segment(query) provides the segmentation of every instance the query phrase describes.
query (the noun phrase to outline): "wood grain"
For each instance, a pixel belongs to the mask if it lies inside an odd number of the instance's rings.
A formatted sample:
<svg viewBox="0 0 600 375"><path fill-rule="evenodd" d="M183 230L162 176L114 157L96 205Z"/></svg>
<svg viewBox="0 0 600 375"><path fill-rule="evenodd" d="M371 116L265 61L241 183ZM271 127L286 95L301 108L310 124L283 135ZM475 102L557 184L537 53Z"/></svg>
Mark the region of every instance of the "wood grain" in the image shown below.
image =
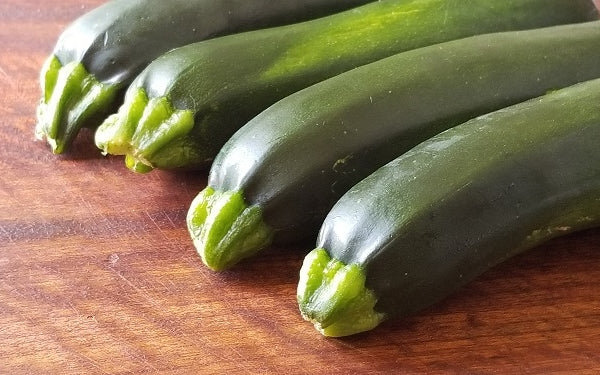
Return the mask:
<svg viewBox="0 0 600 375"><path fill-rule="evenodd" d="M197 373L262 374L273 373L308 374L318 373L363 374L395 373L488 374L600 374L600 230L592 230L556 240L493 269L454 296L412 318L390 322L373 331L345 339L325 339L300 318L295 300L297 273L306 248L275 248L231 271L217 275L204 267L195 253L183 223L191 199L206 183L206 174L156 171L144 176L126 171L121 158L103 158L93 145L91 132L83 132L69 155L53 156L43 142L33 141L34 113L39 94L38 71L63 27L79 15L99 4L100 0L67 0L61 1L3 0L0 4L0 234L0 374L180 374Z"/></svg>

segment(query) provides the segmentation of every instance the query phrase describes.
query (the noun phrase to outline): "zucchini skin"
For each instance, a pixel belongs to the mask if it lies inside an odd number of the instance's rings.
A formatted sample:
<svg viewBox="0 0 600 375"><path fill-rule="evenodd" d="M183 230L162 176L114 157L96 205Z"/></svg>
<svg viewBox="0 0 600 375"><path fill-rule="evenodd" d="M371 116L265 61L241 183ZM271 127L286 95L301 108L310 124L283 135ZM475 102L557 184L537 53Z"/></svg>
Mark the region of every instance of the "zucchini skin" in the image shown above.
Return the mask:
<svg viewBox="0 0 600 375"><path fill-rule="evenodd" d="M546 26L590 20L598 16L589 0L506 0L502 1L476 0L449 5L447 0L396 0L377 2L324 18L278 28L228 36L179 48L158 58L139 75L128 90L127 95L134 98L141 90L146 98L142 101L129 101L96 132L96 145L105 153L126 155L135 171L147 171L153 168L171 169L184 168L191 169L208 167L223 145L238 129L267 107L286 96L315 83L358 66L404 51L440 42L480 33ZM154 109L150 101L166 97L172 106L162 118L146 123L144 115L131 116L140 106L145 106L144 112L151 113ZM177 125L181 130L164 135L165 123L170 121L170 114L185 111L194 117L194 124ZM139 140L154 140L150 145Z"/></svg>
<svg viewBox="0 0 600 375"><path fill-rule="evenodd" d="M249 208L260 209L262 220L274 232L261 246L268 246L272 240L281 243L299 242L316 234L321 223L332 206L349 188L381 166L433 135L476 116L541 95L549 91L600 76L600 21L557 27L481 35L405 52L344 73L286 97L257 116L232 137L217 156L209 174L208 188L226 195L233 191L242 196ZM254 253L242 248L246 238L234 239L238 244L229 244L221 251L216 251L210 243L221 243L220 239L209 238L212 217L217 217L221 206L216 204L210 209L196 210L205 203L200 199L193 202L188 213L188 228L197 250L209 267L221 270L220 258L238 260ZM239 228L233 226L221 237L232 239ZM226 220L234 223L238 218L224 216L219 219L220 225ZM229 254L206 256L221 252L240 252L235 256Z"/></svg>
<svg viewBox="0 0 600 375"><path fill-rule="evenodd" d="M174 48L202 40L233 33L296 22L324 15L366 3L369 0L312 0L302 1L282 0L278 1L250 0L112 0L85 14L69 26L61 35L54 50L54 55L64 64L73 61L82 62L88 71L102 82L126 84L132 81L149 63L160 55Z"/></svg>
<svg viewBox="0 0 600 375"><path fill-rule="evenodd" d="M327 325L349 327L345 323L358 319L343 312L348 300L333 306L319 288L327 289L326 283L315 282L321 275L315 271L315 260L339 262L363 270L364 288L376 298L374 309L379 319L407 316L441 300L492 267L515 255L557 236L600 225L600 82L600 78L566 88L471 120L430 138L378 170L350 189L334 206L323 223L317 241L317 250L313 251L303 266L298 297L301 310L306 319L314 321L323 333L333 335L353 334L372 327L328 332ZM342 292L345 286L336 285Z"/></svg>
<svg viewBox="0 0 600 375"><path fill-rule="evenodd" d="M48 137L53 139L55 132L58 144L53 149L58 153L66 149L81 126L97 127L104 116L115 111L127 85L156 57L176 47L222 35L296 22L329 14L363 4L369 0L313 0L303 1L287 0L275 1L253 0L112 0L85 14L68 26L59 37L51 57L57 60L61 67L74 63L82 64L87 73L97 82L115 88L109 97L97 97L93 103L84 103L85 108L77 107L77 94L58 103L62 108L42 108L37 131L39 138ZM52 118L42 112L61 111L57 132L49 128ZM67 116L70 110L83 111L91 107L94 113L83 116ZM42 71L42 81L46 80L47 71ZM48 100L43 99L42 103L48 104ZM75 103L67 103L75 98ZM64 94L58 91L55 95ZM87 82L81 82L82 87Z"/></svg>

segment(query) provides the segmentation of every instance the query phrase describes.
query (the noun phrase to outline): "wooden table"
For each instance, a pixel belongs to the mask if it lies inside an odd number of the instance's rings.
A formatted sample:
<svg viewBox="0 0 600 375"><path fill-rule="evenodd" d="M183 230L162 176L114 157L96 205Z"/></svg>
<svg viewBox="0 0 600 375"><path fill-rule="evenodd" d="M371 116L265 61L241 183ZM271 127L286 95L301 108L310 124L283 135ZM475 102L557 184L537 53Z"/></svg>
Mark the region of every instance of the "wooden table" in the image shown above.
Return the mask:
<svg viewBox="0 0 600 375"><path fill-rule="evenodd" d="M390 322L373 331L345 339L326 339L300 318L295 300L297 273L306 248L275 248L231 271L217 274L204 267L194 250L183 222L190 201L206 182L206 173L179 173L156 171L146 175L136 175L125 168L121 157L102 157L93 145L91 131L80 135L72 152L64 156L53 156L44 142L34 142L34 113L39 94L38 71L64 26L102 1L96 0L3 0L0 4L0 256L0 374L128 374L151 373L305 374L428 373L477 374L600 374L600 230L593 230L559 239L511 260L487 273L454 296L412 318Z"/></svg>

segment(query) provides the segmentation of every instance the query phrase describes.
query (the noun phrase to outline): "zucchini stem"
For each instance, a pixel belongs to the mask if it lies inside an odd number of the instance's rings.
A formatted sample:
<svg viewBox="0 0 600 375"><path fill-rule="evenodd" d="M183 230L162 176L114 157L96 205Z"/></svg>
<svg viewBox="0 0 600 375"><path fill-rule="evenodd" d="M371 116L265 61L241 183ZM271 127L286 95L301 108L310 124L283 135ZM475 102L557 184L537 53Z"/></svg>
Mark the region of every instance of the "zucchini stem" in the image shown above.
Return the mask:
<svg viewBox="0 0 600 375"><path fill-rule="evenodd" d="M241 260L254 254L271 242L273 231L262 219L262 209L258 206L249 206L245 203L242 193L238 191L233 192L229 191L222 192L206 187L192 202L187 217L187 226L197 251L205 264L213 270L218 271L228 269Z"/></svg>
<svg viewBox="0 0 600 375"><path fill-rule="evenodd" d="M194 116L192 111L175 109L167 97L149 98L144 89L140 88L136 90L128 91L124 103L119 109L117 113L108 117L97 130L95 136L96 146L102 150L103 154L126 155L126 166L135 172L146 173L157 167L164 165L174 168L182 162L178 160L188 160L190 153L189 147L180 142L191 130L194 125Z"/></svg>
<svg viewBox="0 0 600 375"><path fill-rule="evenodd" d="M300 310L304 319L312 322L317 330L326 336L335 337L346 336L373 329L385 319L385 315L374 310L377 299L374 292L365 287L366 274L357 264L347 265L336 259L332 259L325 249L318 248L307 254L300 271L300 278L297 291L297 298Z"/></svg>
<svg viewBox="0 0 600 375"><path fill-rule="evenodd" d="M35 130L36 138L47 141L51 148L53 153L58 154L62 153L68 148L79 131L85 125L91 125L95 118L103 115L107 108L112 108L116 100L117 86L99 82L93 75L89 74L82 64L74 61L63 66L55 55L51 55L43 65L40 78L42 97L37 109L37 122Z"/></svg>

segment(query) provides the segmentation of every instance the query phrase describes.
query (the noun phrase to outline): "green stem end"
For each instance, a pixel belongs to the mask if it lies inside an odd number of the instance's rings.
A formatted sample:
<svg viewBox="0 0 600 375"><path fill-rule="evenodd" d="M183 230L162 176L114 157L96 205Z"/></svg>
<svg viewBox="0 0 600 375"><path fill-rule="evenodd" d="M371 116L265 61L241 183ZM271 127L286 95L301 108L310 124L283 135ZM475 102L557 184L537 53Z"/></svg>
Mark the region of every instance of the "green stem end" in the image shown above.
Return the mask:
<svg viewBox="0 0 600 375"><path fill-rule="evenodd" d="M99 118L111 110L115 104L118 91L117 85L101 83L94 76L89 73L81 63L74 61L63 66L55 55L51 55L44 64L41 70L40 80L42 92L42 97L37 109L37 122L35 130L36 138L41 140L46 139L52 150L56 155L66 151L81 128L85 126L90 127L100 122Z"/></svg>
<svg viewBox="0 0 600 375"><path fill-rule="evenodd" d="M97 130L95 136L95 144L104 154L125 155L127 167L135 172L146 173L155 168L173 169L190 165L190 159L197 157L198 152L186 137L194 126L194 116L192 111L175 109L167 97L161 97L149 99L143 87L128 90L124 103L119 109L117 114L110 115Z"/></svg>
<svg viewBox="0 0 600 375"><path fill-rule="evenodd" d="M249 257L270 244L273 236L273 230L262 220L262 209L258 206L248 206L245 202L241 192L223 192L207 187L193 200L187 215L187 223L188 229L198 253L206 265L213 270L220 271L230 268L243 259Z"/></svg>
<svg viewBox="0 0 600 375"><path fill-rule="evenodd" d="M297 297L300 310L304 319L312 322L317 330L326 336L335 337L346 336L370 330L380 324L385 318L384 314L376 312L374 308L377 300L374 292L366 288L365 283L366 277L364 271L356 264L347 265L338 260L331 258L325 249L320 248L314 250L307 255L300 271L300 277L297 292Z"/></svg>

